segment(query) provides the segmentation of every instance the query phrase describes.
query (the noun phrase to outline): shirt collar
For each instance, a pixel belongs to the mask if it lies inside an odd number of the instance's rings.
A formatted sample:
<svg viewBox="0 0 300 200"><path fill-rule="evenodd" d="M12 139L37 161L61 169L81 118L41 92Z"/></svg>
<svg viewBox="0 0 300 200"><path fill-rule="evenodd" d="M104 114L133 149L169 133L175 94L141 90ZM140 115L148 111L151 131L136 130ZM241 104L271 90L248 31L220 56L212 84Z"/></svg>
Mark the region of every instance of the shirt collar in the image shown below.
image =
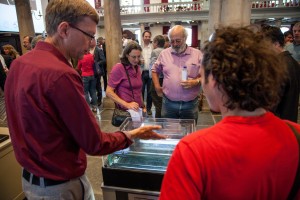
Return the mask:
<svg viewBox="0 0 300 200"><path fill-rule="evenodd" d="M56 56L56 57L72 67L72 66L64 56L56 47L49 43L44 41L41 41L37 43L35 48L33 49L36 50L48 51L50 52Z"/></svg>

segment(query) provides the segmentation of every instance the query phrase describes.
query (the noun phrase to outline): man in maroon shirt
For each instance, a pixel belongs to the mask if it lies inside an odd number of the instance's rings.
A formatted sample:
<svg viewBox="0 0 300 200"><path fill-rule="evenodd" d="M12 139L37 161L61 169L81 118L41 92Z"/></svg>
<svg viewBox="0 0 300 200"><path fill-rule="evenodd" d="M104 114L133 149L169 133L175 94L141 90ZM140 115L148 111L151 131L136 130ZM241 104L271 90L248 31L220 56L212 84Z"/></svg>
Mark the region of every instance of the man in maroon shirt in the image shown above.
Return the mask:
<svg viewBox="0 0 300 200"><path fill-rule="evenodd" d="M94 199L94 194L89 182L84 173L87 165L86 154L95 155L109 154L114 151L128 147L132 142L132 138L140 138L144 139L155 138L159 139L163 137L152 131L160 126L148 126L126 132L102 133L94 116L85 100L81 78L71 65L71 58L80 59L89 49L94 36L99 18L97 12L86 1L78 0L51 0L48 5L46 11L46 29L48 36L44 42L39 42L34 49L14 62L8 77L5 98L7 111L8 123L16 158L23 168L23 176L22 181L24 193L28 199Z"/></svg>

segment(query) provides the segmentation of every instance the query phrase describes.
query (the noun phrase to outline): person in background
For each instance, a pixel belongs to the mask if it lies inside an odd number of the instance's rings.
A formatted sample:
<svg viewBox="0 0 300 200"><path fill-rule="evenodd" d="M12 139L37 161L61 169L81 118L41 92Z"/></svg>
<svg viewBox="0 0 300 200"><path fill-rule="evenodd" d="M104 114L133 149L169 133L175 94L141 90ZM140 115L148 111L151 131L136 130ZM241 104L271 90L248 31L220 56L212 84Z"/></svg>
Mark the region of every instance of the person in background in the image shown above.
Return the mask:
<svg viewBox="0 0 300 200"><path fill-rule="evenodd" d="M164 34L163 36L165 40L165 43L164 47L165 49L170 47L171 46L170 43L168 35Z"/></svg>
<svg viewBox="0 0 300 200"><path fill-rule="evenodd" d="M0 55L0 87L3 92L4 90L5 83L6 79L6 75L8 72L9 71L6 64L5 60L1 54Z"/></svg>
<svg viewBox="0 0 300 200"><path fill-rule="evenodd" d="M145 101L145 92L147 89L146 97L146 101L147 115L152 115L152 110L151 112L152 104L152 100L151 93L150 89L152 80L149 74L149 68L151 53L153 49L151 42L151 32L148 30L147 30L143 32L142 36L143 40L142 49L142 57L141 61L142 77L143 84L142 89L143 100Z"/></svg>
<svg viewBox="0 0 300 200"><path fill-rule="evenodd" d="M162 35L158 35L154 37L153 42L153 50L151 54L150 60L149 71L150 78L152 78L152 67L153 65L156 61L159 55L164 48L165 46L165 39ZM153 84L153 82L151 82L151 86L150 88L152 100L155 107L155 118L161 118L162 99L162 97L158 96L155 90L155 88ZM159 77L159 82L162 87L163 79L163 74L160 74Z"/></svg>
<svg viewBox="0 0 300 200"><path fill-rule="evenodd" d="M300 22L298 22L293 26L292 31L293 29L293 39L294 39L293 43L289 44L290 45L285 46L285 49L289 51L292 55L293 58L299 63L300 63Z"/></svg>
<svg viewBox="0 0 300 200"><path fill-rule="evenodd" d="M293 32L291 31L287 31L285 32L284 33L284 44L286 45L290 45L288 44L293 43Z"/></svg>
<svg viewBox="0 0 300 200"><path fill-rule="evenodd" d="M127 47L127 43L135 40L135 36L132 32L128 30L124 30L123 32L122 30L122 35L123 49L126 45Z"/></svg>
<svg viewBox="0 0 300 200"><path fill-rule="evenodd" d="M139 44L134 41L130 41L127 45L123 50L120 60L121 62L116 64L112 69L109 77L108 84L106 92L106 95L113 100L118 108L123 111L127 111L128 109L132 109L136 111L143 107L143 111L146 112L144 104L142 100L142 95L141 93L142 85L140 65L140 59L142 50ZM129 83L128 77L131 81Z"/></svg>
<svg viewBox="0 0 300 200"><path fill-rule="evenodd" d="M106 59L102 45L95 45L91 52L93 54L94 58L94 60L95 64L99 65L103 70L104 74L100 75L95 74L96 82L97 100L97 105L100 106L101 106L102 102L102 90L101 81L101 77L105 76L106 77L107 72L106 67ZM106 78L104 78L103 79L107 81ZM104 84L105 86L105 81Z"/></svg>
<svg viewBox="0 0 300 200"><path fill-rule="evenodd" d="M10 56L11 59L14 60L20 56L19 54L13 46L9 44L5 44L7 45L3 45L4 54L8 56Z"/></svg>
<svg viewBox="0 0 300 200"><path fill-rule="evenodd" d="M38 35L34 37L31 42L31 49L34 49L37 43L37 42L45 40L43 39L45 38L41 35Z"/></svg>
<svg viewBox="0 0 300 200"><path fill-rule="evenodd" d="M187 36L187 32L184 27L180 25L176 25L169 30L169 36L171 43L171 48L164 49L160 54L152 69L152 77L155 88L158 95L163 97L162 108L161 114L163 118L193 119L194 119L197 124L198 114L198 103L199 99L198 97L200 89L200 76L199 72L200 66L200 62L202 58L202 53L197 49L187 46L186 42ZM187 69L187 77L183 77L187 80L182 80L182 71L185 66ZM160 86L159 81L159 74L162 73L164 77L163 86Z"/></svg>
<svg viewBox="0 0 300 200"><path fill-rule="evenodd" d="M105 39L103 37L99 37L97 41L98 46L97 44L97 46L103 51L105 60L106 60L106 48ZM100 81L101 84L101 77L102 77L104 86L104 91L106 91L107 85L107 63L105 62L103 66L104 68L104 74L105 75L101 76L99 81ZM102 88L101 89L102 91Z"/></svg>
<svg viewBox="0 0 300 200"><path fill-rule="evenodd" d="M265 39L270 40L272 44L271 48L272 47L279 57L279 59L281 62L281 67L287 70L287 75L286 79L283 83L282 82L283 86L280 92L281 92L280 100L273 110L276 115L282 119L286 119L297 123L298 115L298 106L300 86L300 66L295 59L291 56L290 52L284 50L284 35L278 27L268 26L263 26L261 31Z"/></svg>
<svg viewBox="0 0 300 200"><path fill-rule="evenodd" d="M183 138L177 145L169 162L163 181L159 200L179 199L183 197L190 200L209 199L251 200L256 199L287 199L296 178L299 156L298 144L290 125L300 134L300 125L289 121L282 120L268 111L280 100L279 91L285 72L276 53L270 48L271 44L247 28L234 28L226 27L216 31L210 42L207 43L203 50L202 65L200 69L202 86L209 106L212 110L220 111L222 115L222 120L213 126L205 129L199 130ZM299 188L297 188L298 195L295 199L300 199Z"/></svg>
<svg viewBox="0 0 300 200"><path fill-rule="evenodd" d="M96 45L95 40L93 40L90 46L90 50L86 52L82 59L78 60L78 70L82 76L82 80L84 89L84 93L86 102L91 106L93 112L97 112L97 104L96 85L97 81L95 76L94 73L94 63L95 65L94 59L94 55L90 53L91 49L93 49ZM91 100L90 102L90 98L91 96ZM102 94L101 97L102 99Z"/></svg>
<svg viewBox="0 0 300 200"><path fill-rule="evenodd" d="M29 51L33 48L31 48L31 43L33 38L34 37L30 36L27 35L23 37L23 47L28 51Z"/></svg>
<svg viewBox="0 0 300 200"><path fill-rule="evenodd" d="M24 193L27 199L95 199L92 187L85 173L87 162L86 154L93 155L105 155L121 149L127 148L135 138L148 139L160 139L164 137L154 132L160 126L146 126L124 132L105 133L101 131L94 115L84 97L84 92L81 77L72 67L70 58L82 59L85 53L89 51L91 44L95 40L94 36L99 19L98 13L87 1L79 0L52 0L47 4L45 19L47 38L43 41L38 42L35 48L13 62L7 77L5 87L5 100L8 125L16 159L23 168L22 177L22 184Z"/></svg>

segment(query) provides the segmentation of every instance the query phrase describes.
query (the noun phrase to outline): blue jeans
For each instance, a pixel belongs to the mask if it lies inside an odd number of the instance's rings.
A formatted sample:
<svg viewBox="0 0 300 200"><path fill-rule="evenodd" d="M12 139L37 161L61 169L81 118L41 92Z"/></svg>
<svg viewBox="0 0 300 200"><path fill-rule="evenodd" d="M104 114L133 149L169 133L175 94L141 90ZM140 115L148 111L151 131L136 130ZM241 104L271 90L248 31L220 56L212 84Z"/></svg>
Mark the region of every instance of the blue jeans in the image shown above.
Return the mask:
<svg viewBox="0 0 300 200"><path fill-rule="evenodd" d="M83 200L95 200L94 193L90 183L86 175L83 175L83 176L76 178L62 184L51 186L46 187L44 186L33 185L23 178L22 179L22 184L23 190L27 199L32 200Z"/></svg>
<svg viewBox="0 0 300 200"><path fill-rule="evenodd" d="M197 123L198 115L198 109L199 99L197 96L194 100L186 102L182 101L172 101L165 96L163 96L162 103L162 110L161 112L162 118L166 118L185 119L194 119L195 121L195 123Z"/></svg>
<svg viewBox="0 0 300 200"><path fill-rule="evenodd" d="M93 106L97 106L97 102L96 87L96 83L97 81L95 77L93 76L84 76L86 77L82 77L82 78L84 89L85 98L88 104L91 104ZM90 95L92 100L90 103Z"/></svg>

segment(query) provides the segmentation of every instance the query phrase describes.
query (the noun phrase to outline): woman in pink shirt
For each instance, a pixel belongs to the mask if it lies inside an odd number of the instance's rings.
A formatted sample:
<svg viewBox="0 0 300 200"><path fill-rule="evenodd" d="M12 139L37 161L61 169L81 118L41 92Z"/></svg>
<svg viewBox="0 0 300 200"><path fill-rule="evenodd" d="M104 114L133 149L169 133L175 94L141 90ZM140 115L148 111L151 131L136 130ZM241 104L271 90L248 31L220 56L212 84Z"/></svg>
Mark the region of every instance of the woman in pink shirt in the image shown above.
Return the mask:
<svg viewBox="0 0 300 200"><path fill-rule="evenodd" d="M122 55L120 59L121 62L116 64L111 70L106 91L106 95L109 97L117 104L118 108L124 111L131 109L138 111L139 108L144 108L144 112L146 111L144 104L142 100L142 85L141 72L139 64L140 64L140 59L142 50L139 44L133 41L127 44L123 51ZM131 81L129 83L128 77Z"/></svg>

